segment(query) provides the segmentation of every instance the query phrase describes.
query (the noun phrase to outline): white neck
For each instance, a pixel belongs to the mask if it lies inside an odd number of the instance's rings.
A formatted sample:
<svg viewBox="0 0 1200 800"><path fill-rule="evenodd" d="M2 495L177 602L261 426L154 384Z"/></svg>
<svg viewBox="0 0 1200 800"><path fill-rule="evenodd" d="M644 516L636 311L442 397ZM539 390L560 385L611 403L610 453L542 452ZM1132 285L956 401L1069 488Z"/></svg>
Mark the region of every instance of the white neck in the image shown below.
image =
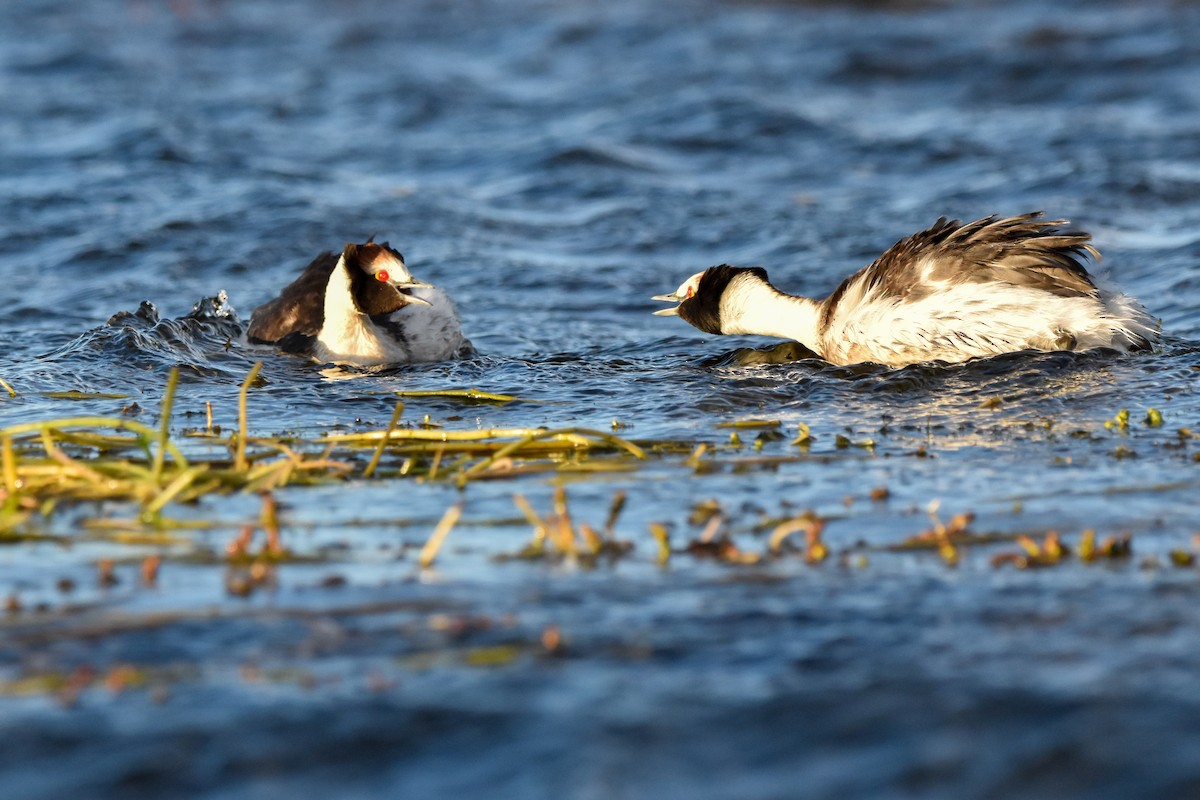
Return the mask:
<svg viewBox="0 0 1200 800"><path fill-rule="evenodd" d="M351 292L351 279L343 258L329 277L324 300L324 318L314 355L320 361L368 365L406 362L410 360L407 350L381 338L376 327L367 315L356 308Z"/></svg>
<svg viewBox="0 0 1200 800"><path fill-rule="evenodd" d="M324 315L325 325L342 326L346 324L351 320L362 315L356 308L351 293L351 280L343 257L338 263L331 275L327 284L324 299Z"/></svg>
<svg viewBox="0 0 1200 800"><path fill-rule="evenodd" d="M769 284L746 274L735 279L723 294L720 309L722 333L762 335L794 340L799 342L815 352L820 353L819 338L820 305L812 299L782 293Z"/></svg>
<svg viewBox="0 0 1200 800"><path fill-rule="evenodd" d="M351 293L351 279L344 262L340 262L329 278L324 303L324 323L314 355L320 360L365 365L439 361L461 356L471 351L471 345L462 333L454 305L445 294L434 287L417 289L412 292L430 305L405 305L388 315L391 322L403 328L403 335L399 337L382 329L366 314L356 309Z"/></svg>

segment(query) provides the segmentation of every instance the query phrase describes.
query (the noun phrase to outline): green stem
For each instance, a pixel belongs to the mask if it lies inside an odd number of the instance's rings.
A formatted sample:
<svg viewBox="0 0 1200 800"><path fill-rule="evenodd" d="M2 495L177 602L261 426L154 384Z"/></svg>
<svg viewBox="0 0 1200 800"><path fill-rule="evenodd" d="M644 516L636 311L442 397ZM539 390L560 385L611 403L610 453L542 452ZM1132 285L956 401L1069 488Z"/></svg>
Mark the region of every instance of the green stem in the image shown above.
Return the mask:
<svg viewBox="0 0 1200 800"><path fill-rule="evenodd" d="M247 395L249 387L257 376L263 365L263 361L258 361L254 365L243 382L240 389L238 407L239 431L236 446L235 467L239 472L246 469L245 445L247 434Z"/></svg>
<svg viewBox="0 0 1200 800"><path fill-rule="evenodd" d="M155 453L152 469L152 476L155 482L159 480L163 469L167 443L169 438L169 429L170 417L179 376L179 367L174 367L170 372L165 392L162 401L160 415L160 428L158 438L158 447Z"/></svg>
<svg viewBox="0 0 1200 800"><path fill-rule="evenodd" d="M364 471L364 477L368 478L372 476L381 457L384 449L390 438L391 434L399 420L405 406L402 400L396 403L387 429L384 436L380 440L371 460Z"/></svg>

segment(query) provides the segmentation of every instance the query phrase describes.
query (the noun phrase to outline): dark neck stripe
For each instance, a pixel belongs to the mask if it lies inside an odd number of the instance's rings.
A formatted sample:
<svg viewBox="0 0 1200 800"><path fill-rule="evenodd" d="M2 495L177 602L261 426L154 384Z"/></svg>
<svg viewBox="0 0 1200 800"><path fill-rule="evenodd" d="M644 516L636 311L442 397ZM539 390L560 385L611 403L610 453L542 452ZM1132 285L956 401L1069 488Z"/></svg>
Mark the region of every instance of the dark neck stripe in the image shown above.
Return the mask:
<svg viewBox="0 0 1200 800"><path fill-rule="evenodd" d="M713 334L722 334L722 322L720 316L720 309L722 298L732 280L743 273L750 273L767 283L767 273L762 267L736 267L728 265L720 265L709 268L702 276L693 297L684 301L680 304L678 313L680 317L702 331Z"/></svg>

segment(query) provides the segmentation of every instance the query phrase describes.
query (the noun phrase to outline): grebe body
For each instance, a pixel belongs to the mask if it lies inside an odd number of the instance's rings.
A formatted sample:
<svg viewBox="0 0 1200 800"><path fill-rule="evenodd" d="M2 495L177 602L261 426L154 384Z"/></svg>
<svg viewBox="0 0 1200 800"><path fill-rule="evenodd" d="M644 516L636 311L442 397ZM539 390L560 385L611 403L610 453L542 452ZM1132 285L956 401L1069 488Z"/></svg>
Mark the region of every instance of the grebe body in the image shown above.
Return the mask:
<svg viewBox="0 0 1200 800"><path fill-rule="evenodd" d="M1156 323L1138 303L1087 273L1084 260L1101 258L1086 232L1064 229L1065 221L1044 221L1034 213L1008 218L990 217L965 224L940 218L932 227L897 242L873 263L846 279L824 301L790 295L775 289L763 268L721 265L689 277L674 293L653 298L679 304L654 313L679 316L702 331L717 334L757 334L797 340L826 360L836 364L874 362L896 367L926 361L961 362L972 358L1026 350L1084 350L1100 348L1128 351L1147 348L1157 336Z"/></svg>
<svg viewBox="0 0 1200 800"><path fill-rule="evenodd" d="M275 344L285 351L311 355L317 361L368 366L445 360L471 353L471 345L463 335L454 305L444 292L411 276L401 254L386 244L347 244L340 255L322 253L278 296L253 311L247 337L254 344Z"/></svg>

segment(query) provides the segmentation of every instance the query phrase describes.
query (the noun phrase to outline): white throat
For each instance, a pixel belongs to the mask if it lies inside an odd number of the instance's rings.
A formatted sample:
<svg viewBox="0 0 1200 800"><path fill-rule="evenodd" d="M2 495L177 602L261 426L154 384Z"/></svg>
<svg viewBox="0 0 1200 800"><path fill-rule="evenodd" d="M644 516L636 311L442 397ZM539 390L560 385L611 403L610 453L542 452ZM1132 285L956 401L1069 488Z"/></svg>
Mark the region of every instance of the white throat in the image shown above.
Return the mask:
<svg viewBox="0 0 1200 800"><path fill-rule="evenodd" d="M820 305L809 298L787 295L748 273L735 277L722 295L719 312L723 334L745 334L769 336L797 341L820 354L819 337Z"/></svg>
<svg viewBox="0 0 1200 800"><path fill-rule="evenodd" d="M367 365L406 362L410 360L409 353L401 344L381 335L369 316L356 308L351 292L351 279L343 257L330 276L324 297L324 322L318 338L318 345L314 353L318 360L339 363L351 363Z"/></svg>
<svg viewBox="0 0 1200 800"><path fill-rule="evenodd" d="M454 305L444 293L432 287L413 290L415 295L426 301L429 305L406 305L383 318L374 319L356 308L351 293L351 281L344 262L340 262L329 278L324 301L325 319L314 354L319 361L373 365L439 361L462 356L471 352L471 345L463 335Z"/></svg>

